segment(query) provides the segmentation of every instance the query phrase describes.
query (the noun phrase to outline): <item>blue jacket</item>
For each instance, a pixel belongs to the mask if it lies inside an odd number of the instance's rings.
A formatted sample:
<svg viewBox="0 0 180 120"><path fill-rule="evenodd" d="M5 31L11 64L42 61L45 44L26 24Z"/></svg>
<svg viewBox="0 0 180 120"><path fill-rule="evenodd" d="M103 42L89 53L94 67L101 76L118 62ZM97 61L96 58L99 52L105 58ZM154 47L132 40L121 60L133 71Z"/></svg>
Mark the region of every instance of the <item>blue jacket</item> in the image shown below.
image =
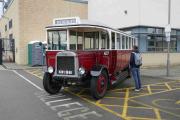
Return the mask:
<svg viewBox="0 0 180 120"><path fill-rule="evenodd" d="M135 54L133 52L138 53L139 53L138 49L137 51L133 51L131 54L130 59L130 63L129 64L130 68L139 68L140 66L141 65L136 65L135 62Z"/></svg>

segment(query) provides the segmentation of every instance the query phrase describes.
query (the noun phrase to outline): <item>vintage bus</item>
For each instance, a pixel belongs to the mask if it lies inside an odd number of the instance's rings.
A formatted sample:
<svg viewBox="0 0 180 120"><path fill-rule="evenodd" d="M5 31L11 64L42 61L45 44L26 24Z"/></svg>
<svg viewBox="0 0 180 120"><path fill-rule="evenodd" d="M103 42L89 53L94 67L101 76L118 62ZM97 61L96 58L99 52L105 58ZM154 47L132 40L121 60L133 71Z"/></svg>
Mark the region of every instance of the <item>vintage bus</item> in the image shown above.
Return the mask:
<svg viewBox="0 0 180 120"><path fill-rule="evenodd" d="M86 20L81 20L77 17L73 17L69 18L64 18L54 19L52 26L46 27L47 33L47 44L46 57L47 71L44 73L43 82L44 89L50 94L55 94L59 92L62 86L81 85L87 87L89 87L93 97L96 99L100 99L105 95L108 88L115 84L119 82L119 77L122 71L129 71L129 64L130 54L132 50L132 46L138 44L137 39L133 36L99 23Z"/></svg>

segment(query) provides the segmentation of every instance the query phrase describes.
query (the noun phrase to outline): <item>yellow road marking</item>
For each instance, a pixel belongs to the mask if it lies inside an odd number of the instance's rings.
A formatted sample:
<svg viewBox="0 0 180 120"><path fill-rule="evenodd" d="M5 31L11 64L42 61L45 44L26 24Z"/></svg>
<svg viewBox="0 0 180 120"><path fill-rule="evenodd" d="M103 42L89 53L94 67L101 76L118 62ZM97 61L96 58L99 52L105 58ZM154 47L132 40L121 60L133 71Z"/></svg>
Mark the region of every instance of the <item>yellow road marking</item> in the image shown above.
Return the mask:
<svg viewBox="0 0 180 120"><path fill-rule="evenodd" d="M103 98L115 99L128 99L126 98L121 98L120 96L118 97L107 97L109 96Z"/></svg>
<svg viewBox="0 0 180 120"><path fill-rule="evenodd" d="M112 94L112 92L115 93L126 93L124 92L120 91L122 92L110 91Z"/></svg>
<svg viewBox="0 0 180 120"><path fill-rule="evenodd" d="M162 101L169 102L170 102L174 104L175 103L176 105L176 101L173 99L156 99L152 101L153 104L158 107L162 108L175 110L176 109L180 110L180 108L178 106L176 107L164 106L163 104L163 106L158 103Z"/></svg>
<svg viewBox="0 0 180 120"><path fill-rule="evenodd" d="M101 103L101 99L97 101L96 104L100 104Z"/></svg>
<svg viewBox="0 0 180 120"><path fill-rule="evenodd" d="M149 84L147 87L149 94L152 94L152 92Z"/></svg>
<svg viewBox="0 0 180 120"><path fill-rule="evenodd" d="M144 109L151 109L153 108L143 107L130 106L129 105L126 107L131 108ZM125 106L119 105L113 105L105 104L101 104L101 105L105 106L109 107L107 106L112 107L121 107L121 108Z"/></svg>
<svg viewBox="0 0 180 120"><path fill-rule="evenodd" d="M126 89L128 88L122 88L118 89L119 88L111 90L109 91L116 91L120 90L120 92L126 92ZM133 87L131 87L128 89L132 88L133 90Z"/></svg>
<svg viewBox="0 0 180 120"><path fill-rule="evenodd" d="M26 70L25 69L26 72L31 74L39 78L39 79L43 79L43 77L41 76L39 76L33 73Z"/></svg>
<svg viewBox="0 0 180 120"><path fill-rule="evenodd" d="M161 89L151 88L151 91L156 90L168 90L166 89Z"/></svg>
<svg viewBox="0 0 180 120"><path fill-rule="evenodd" d="M165 83L166 87L170 90L172 90L172 88L167 84L169 83Z"/></svg>
<svg viewBox="0 0 180 120"><path fill-rule="evenodd" d="M154 109L155 115L156 113L157 120L161 120L161 116L159 110L158 109Z"/></svg>
<svg viewBox="0 0 180 120"><path fill-rule="evenodd" d="M138 95L140 96L128 97L131 98L135 98L145 96L153 95L166 92L177 90L179 90L180 88L175 88L177 89L168 90L157 92L150 94Z"/></svg>
<svg viewBox="0 0 180 120"><path fill-rule="evenodd" d="M156 86L164 86L164 83L160 83L162 84L157 84L149 85L153 87Z"/></svg>
<svg viewBox="0 0 180 120"><path fill-rule="evenodd" d="M96 106L100 107L100 108L109 112L121 118L126 119L125 117L124 117L120 114L114 111L107 108L100 104L96 104L96 103L89 100L80 96L81 95L77 95L72 92L68 90L65 90L68 92L73 95L75 95L89 103L94 104Z"/></svg>
<svg viewBox="0 0 180 120"><path fill-rule="evenodd" d="M135 120L156 120L158 119L148 118L136 117L127 117L127 118Z"/></svg>
<svg viewBox="0 0 180 120"><path fill-rule="evenodd" d="M176 104L180 104L180 100L176 102Z"/></svg>
<svg viewBox="0 0 180 120"><path fill-rule="evenodd" d="M84 89L82 90L78 93L76 94L80 95L81 94L86 90Z"/></svg>
<svg viewBox="0 0 180 120"><path fill-rule="evenodd" d="M180 82L180 80L173 80L175 81L165 82L157 83L145 85L143 86L148 86L148 85L152 86L161 84L168 83L175 83L173 82L177 83L175 82Z"/></svg>
<svg viewBox="0 0 180 120"><path fill-rule="evenodd" d="M157 108L153 107L153 106L145 104L141 102L139 102L135 100L130 99L130 101L132 101L139 104L150 108L157 109ZM173 115L173 116L180 117L180 115L172 113L162 109L158 108L159 112L160 111Z"/></svg>
<svg viewBox="0 0 180 120"><path fill-rule="evenodd" d="M127 87L126 92L125 98L126 98L124 101L124 105L123 109L122 116L125 117L127 116L127 112L128 106L127 108L128 104L129 93L129 89Z"/></svg>
<svg viewBox="0 0 180 120"><path fill-rule="evenodd" d="M128 99L124 98L125 99L127 103L126 103L127 105L121 106L115 105L118 107L123 107L123 111L124 113L122 115L116 112L105 107L105 106L109 106L108 105L100 104L100 101L97 101L96 103L92 101L91 102L88 98L84 98L79 95L77 95L69 91L66 92L68 92L79 97L84 100L101 108L111 113L120 117L124 119L138 119L136 120L143 119L151 119L149 118L132 117L127 117L127 108L130 107L134 107L132 106L128 106ZM148 106L146 107L148 108L144 107L138 107L136 108L148 109L146 108L153 109L151 108L155 109L153 110L157 112L157 111L159 112L159 110L157 108L155 108L149 105L143 104L140 105ZM167 82L163 83L159 83L146 85L144 87L152 85L152 86L154 85L158 86L158 84L162 84L173 83L173 84L177 82L179 82L179 80L175 81ZM128 89L128 96L129 98L129 89L131 88L123 88L124 89L119 89L111 90L115 92L115 91L122 90L126 90L126 91L122 91L122 93L125 93L126 92L125 98L126 96L127 98L127 89ZM156 94L170 91L175 90L176 90L180 89L180 88L174 89L171 88L171 90L158 92L157 93L153 93L151 92L152 94ZM168 113L177 117L180 117L179 115L169 112L162 110L160 110L161 111ZM41 79L43 78L39 76L38 77L35 73L37 72L33 72L33 75ZM139 95L141 96L145 96L150 94L142 94L144 95ZM32 73L26 70L26 72L30 73L31 75ZM180 103L180 101L175 102L178 104ZM135 97L130 97L133 98ZM170 89L169 87L168 89ZM116 96L115 98L117 98ZM124 116L125 114L125 118ZM158 119L158 116L156 115L157 116ZM157 114L159 113L156 113Z"/></svg>

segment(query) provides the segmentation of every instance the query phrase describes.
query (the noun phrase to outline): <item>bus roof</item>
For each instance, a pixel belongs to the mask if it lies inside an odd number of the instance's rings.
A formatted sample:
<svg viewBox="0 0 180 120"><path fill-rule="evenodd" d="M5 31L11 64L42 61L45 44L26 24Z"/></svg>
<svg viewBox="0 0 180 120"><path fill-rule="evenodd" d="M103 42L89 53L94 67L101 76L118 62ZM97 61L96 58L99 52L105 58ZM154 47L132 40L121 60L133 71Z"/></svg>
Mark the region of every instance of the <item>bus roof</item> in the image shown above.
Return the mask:
<svg viewBox="0 0 180 120"><path fill-rule="evenodd" d="M61 28L65 28L63 29L74 27L72 28L79 27L92 27L104 29L109 29L113 31L115 31L122 34L132 37L136 38L134 36L129 34L117 29L111 27L106 25L99 22L92 21L84 19L81 19L80 22L75 23L71 24L55 24L55 23L52 25L46 27L47 30L56 29ZM58 20L57 18L56 20Z"/></svg>

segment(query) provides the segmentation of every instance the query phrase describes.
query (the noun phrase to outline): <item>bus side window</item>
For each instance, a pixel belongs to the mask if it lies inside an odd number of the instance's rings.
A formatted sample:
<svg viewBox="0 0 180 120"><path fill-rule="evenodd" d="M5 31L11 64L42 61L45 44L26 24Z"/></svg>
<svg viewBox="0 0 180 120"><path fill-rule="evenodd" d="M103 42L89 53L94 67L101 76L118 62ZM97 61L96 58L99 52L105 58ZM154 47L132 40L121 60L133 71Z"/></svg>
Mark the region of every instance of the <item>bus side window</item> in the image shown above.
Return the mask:
<svg viewBox="0 0 180 120"><path fill-rule="evenodd" d="M76 50L77 48L76 49L77 39L77 32L75 31L70 31L70 50Z"/></svg>
<svg viewBox="0 0 180 120"><path fill-rule="evenodd" d="M122 49L125 49L125 37L126 36L122 35Z"/></svg>
<svg viewBox="0 0 180 120"><path fill-rule="evenodd" d="M134 38L132 38L132 48L134 45Z"/></svg>
<svg viewBox="0 0 180 120"><path fill-rule="evenodd" d="M121 49L121 40L120 39L121 37L119 33L117 33L117 49Z"/></svg>
<svg viewBox="0 0 180 120"><path fill-rule="evenodd" d="M77 35L77 50L83 50L83 33L82 32L78 32Z"/></svg>
<svg viewBox="0 0 180 120"><path fill-rule="evenodd" d="M101 32L101 49L109 49L109 37L107 32Z"/></svg>
<svg viewBox="0 0 180 120"><path fill-rule="evenodd" d="M111 32L111 34L112 46L111 45L112 49L115 49L115 33L113 32Z"/></svg>
<svg viewBox="0 0 180 120"><path fill-rule="evenodd" d="M132 46L131 49L132 49L134 45L133 44L134 39L133 37L131 42Z"/></svg>
<svg viewBox="0 0 180 120"><path fill-rule="evenodd" d="M135 39L135 45L137 45L138 41L139 40Z"/></svg>
<svg viewBox="0 0 180 120"><path fill-rule="evenodd" d="M132 49L132 40L130 36L129 39L129 49Z"/></svg>
<svg viewBox="0 0 180 120"><path fill-rule="evenodd" d="M95 39L95 49L99 49L99 32L95 32L95 37L94 35Z"/></svg>
<svg viewBox="0 0 180 120"><path fill-rule="evenodd" d="M126 49L129 49L129 40L127 36L126 37Z"/></svg>
<svg viewBox="0 0 180 120"><path fill-rule="evenodd" d="M91 49L91 50L95 49L99 49L99 33L97 32L87 32L83 35L85 36L84 39L84 43L85 47L84 45L85 49Z"/></svg>
<svg viewBox="0 0 180 120"><path fill-rule="evenodd" d="M84 46L85 50L92 48L91 47L91 36L90 38L91 34L92 33L85 32L84 35Z"/></svg>

